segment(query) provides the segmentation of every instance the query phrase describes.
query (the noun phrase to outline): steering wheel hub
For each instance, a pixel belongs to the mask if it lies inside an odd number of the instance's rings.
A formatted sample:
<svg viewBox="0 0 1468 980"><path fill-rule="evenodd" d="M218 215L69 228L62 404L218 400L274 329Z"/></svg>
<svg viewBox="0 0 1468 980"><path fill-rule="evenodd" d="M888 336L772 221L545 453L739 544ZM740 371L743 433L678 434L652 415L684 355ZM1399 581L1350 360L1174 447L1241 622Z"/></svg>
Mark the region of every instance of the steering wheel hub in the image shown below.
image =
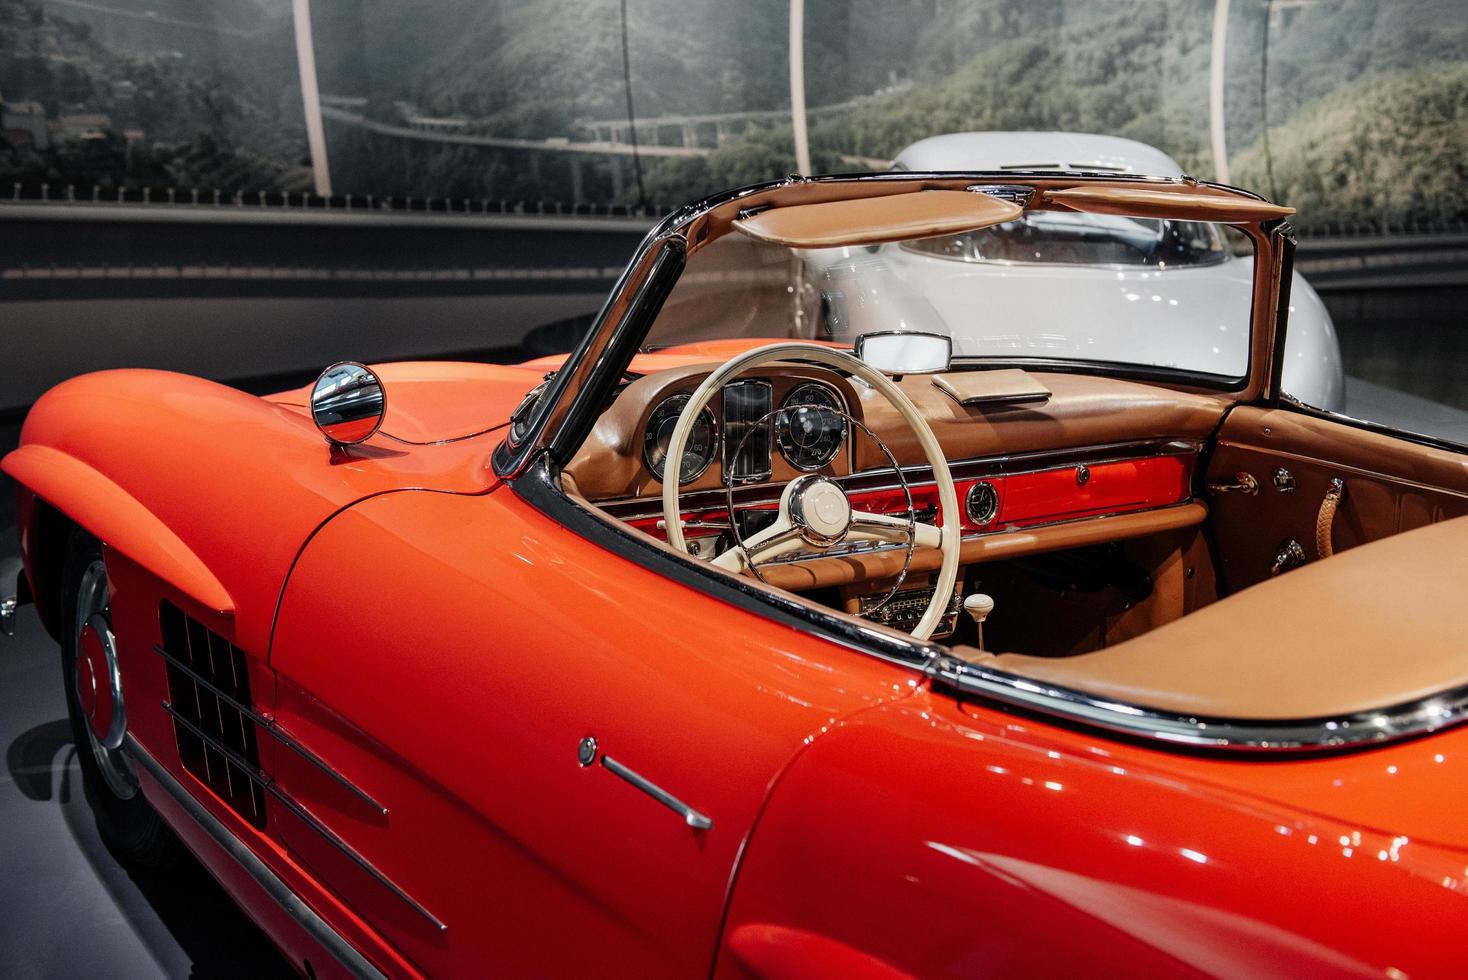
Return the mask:
<svg viewBox="0 0 1468 980"><path fill-rule="evenodd" d="M806 475L790 483L788 502L789 518L805 542L815 548L831 547L844 539L851 525L852 509L848 498L840 486L828 478L817 475Z"/></svg>

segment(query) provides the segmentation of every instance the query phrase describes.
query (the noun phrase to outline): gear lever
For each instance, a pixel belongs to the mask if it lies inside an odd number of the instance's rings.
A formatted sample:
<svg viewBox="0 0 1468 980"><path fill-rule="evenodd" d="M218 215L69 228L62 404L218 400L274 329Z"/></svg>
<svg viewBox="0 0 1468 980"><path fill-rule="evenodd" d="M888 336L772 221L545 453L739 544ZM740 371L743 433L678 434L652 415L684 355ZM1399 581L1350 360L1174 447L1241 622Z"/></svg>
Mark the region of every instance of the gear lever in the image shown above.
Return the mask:
<svg viewBox="0 0 1468 980"><path fill-rule="evenodd" d="M966 597L963 602L964 611L973 619L977 630L977 645L979 649L983 649L983 625L986 619L995 607L995 602L989 595L981 593L975 593Z"/></svg>

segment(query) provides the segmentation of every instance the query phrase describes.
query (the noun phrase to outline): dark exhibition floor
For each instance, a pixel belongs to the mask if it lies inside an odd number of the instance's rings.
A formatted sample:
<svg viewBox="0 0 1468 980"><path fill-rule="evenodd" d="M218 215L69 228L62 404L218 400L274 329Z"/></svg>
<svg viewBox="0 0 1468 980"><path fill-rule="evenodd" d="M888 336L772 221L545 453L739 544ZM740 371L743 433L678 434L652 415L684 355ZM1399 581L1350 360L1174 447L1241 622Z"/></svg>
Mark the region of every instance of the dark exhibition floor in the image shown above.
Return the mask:
<svg viewBox="0 0 1468 980"><path fill-rule="evenodd" d="M32 607L20 610L15 638L0 638L0 741L5 747L6 768L0 781L0 865L5 883L0 899L0 957L9 979L82 977L263 978L296 976L268 941L208 875L190 859L165 872L131 872L119 865L100 840L84 795L63 699L57 647L41 626Z"/></svg>

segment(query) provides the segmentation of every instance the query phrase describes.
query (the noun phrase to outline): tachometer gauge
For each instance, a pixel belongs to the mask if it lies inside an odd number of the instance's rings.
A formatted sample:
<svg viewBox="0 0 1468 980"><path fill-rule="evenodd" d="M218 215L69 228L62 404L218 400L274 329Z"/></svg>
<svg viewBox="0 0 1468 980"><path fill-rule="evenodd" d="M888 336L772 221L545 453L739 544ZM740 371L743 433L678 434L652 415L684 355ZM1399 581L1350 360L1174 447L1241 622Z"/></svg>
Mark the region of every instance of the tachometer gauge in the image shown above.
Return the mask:
<svg viewBox="0 0 1468 980"><path fill-rule="evenodd" d="M650 471L661 481L664 475L664 465L672 435L681 414L690 399L690 394L674 395L662 402L653 412L648 422L644 443L644 460ZM713 460L716 452L716 433L714 416L708 408L703 408L692 428L686 443L680 470L680 483L686 484L696 479L704 473Z"/></svg>
<svg viewBox="0 0 1468 980"><path fill-rule="evenodd" d="M829 465L844 443L847 425L838 397L831 390L820 384L808 383L796 387L786 398L776 419L776 426L781 453L792 466L803 471L817 471Z"/></svg>

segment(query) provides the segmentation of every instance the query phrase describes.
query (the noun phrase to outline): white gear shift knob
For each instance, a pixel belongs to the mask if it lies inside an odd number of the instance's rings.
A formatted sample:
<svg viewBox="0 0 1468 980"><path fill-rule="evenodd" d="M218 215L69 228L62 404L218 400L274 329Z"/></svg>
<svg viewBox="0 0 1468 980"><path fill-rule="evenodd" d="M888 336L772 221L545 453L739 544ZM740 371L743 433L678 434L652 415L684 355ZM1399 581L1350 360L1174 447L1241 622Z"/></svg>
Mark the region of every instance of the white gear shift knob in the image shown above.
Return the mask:
<svg viewBox="0 0 1468 980"><path fill-rule="evenodd" d="M986 594L976 593L966 597L963 602L964 611L973 618L976 624L981 625L994 608L995 604L994 600Z"/></svg>
<svg viewBox="0 0 1468 980"><path fill-rule="evenodd" d="M995 604L994 600L989 595L981 593L975 593L966 597L963 602L964 611L972 618L976 626L978 647L983 650L983 625L988 615L993 611Z"/></svg>

